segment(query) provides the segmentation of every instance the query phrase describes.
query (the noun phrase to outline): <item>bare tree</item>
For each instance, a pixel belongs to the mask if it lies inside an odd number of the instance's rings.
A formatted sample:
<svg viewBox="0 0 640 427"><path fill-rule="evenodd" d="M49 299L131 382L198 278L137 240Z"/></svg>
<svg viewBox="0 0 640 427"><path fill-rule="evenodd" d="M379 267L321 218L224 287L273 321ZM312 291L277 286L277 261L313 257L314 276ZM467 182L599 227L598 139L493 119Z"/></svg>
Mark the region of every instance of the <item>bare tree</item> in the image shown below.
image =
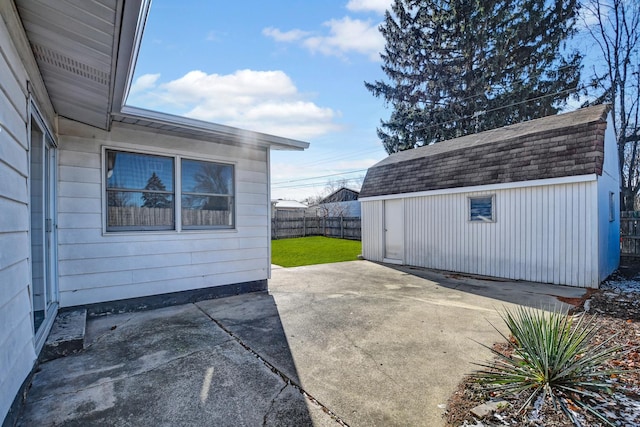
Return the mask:
<svg viewBox="0 0 640 427"><path fill-rule="evenodd" d="M635 198L640 188L640 151L638 145L640 138L639 104L640 98L640 4L637 0L585 0L583 7L583 15L586 28L598 47L603 57L602 67L594 66L591 87L598 91L599 96L592 104L607 102L611 105L617 143L622 196L621 210L633 210Z"/></svg>

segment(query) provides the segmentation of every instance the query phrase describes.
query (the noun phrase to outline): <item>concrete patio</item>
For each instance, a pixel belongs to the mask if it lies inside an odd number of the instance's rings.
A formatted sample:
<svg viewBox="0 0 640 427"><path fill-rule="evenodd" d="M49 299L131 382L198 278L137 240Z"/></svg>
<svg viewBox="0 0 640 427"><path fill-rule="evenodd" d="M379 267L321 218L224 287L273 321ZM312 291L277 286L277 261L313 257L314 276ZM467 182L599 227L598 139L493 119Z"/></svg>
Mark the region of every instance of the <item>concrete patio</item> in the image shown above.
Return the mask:
<svg viewBox="0 0 640 427"><path fill-rule="evenodd" d="M140 312L89 318L84 349L79 353L40 364L18 425L210 426L325 426L334 425L369 426L440 426L447 399L463 376L474 369L472 362L489 358L488 352L476 342L489 345L501 338L491 325L502 326L496 310L516 303L545 308L562 305L556 297L580 298L586 290L534 283L485 280L419 269L385 266L363 261L274 270L269 293L258 293Z"/></svg>

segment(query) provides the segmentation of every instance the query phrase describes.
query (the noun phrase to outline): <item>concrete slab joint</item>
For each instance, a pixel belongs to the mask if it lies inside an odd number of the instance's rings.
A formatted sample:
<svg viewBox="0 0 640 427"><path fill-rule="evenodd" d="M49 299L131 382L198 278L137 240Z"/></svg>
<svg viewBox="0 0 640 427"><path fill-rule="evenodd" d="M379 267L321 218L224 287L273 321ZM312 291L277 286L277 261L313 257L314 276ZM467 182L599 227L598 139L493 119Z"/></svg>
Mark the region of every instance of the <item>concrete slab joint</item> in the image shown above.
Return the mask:
<svg viewBox="0 0 640 427"><path fill-rule="evenodd" d="M474 345L471 340L489 346L502 338L491 324L506 332L496 308L521 306L550 307L562 300L581 298L586 290L535 283L490 280L416 268L381 265L362 260L338 264L274 269L268 292L256 292L149 310L89 317L83 351L41 364L34 376L18 426L49 425L154 425L347 426L443 426L444 404L462 378L476 367L472 363L486 360L492 356L482 345ZM67 331L60 336L77 335L64 328L71 321L67 318L56 326ZM501 410L499 405L475 416L492 417L491 411Z"/></svg>

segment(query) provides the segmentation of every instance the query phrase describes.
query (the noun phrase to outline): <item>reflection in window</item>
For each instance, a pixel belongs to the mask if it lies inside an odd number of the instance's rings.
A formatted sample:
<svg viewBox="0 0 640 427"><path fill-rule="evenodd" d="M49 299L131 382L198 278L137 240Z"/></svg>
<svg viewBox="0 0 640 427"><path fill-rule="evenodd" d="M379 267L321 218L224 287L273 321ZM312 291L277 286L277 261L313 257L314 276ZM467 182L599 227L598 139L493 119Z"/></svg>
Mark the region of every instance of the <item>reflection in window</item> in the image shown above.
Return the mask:
<svg viewBox="0 0 640 427"><path fill-rule="evenodd" d="M493 196L489 196L485 197L469 197L470 217L469 216L470 221L489 222L494 222L493 207Z"/></svg>
<svg viewBox="0 0 640 427"><path fill-rule="evenodd" d="M173 158L159 156L106 150L107 212L107 230L147 230L174 229L174 165Z"/></svg>
<svg viewBox="0 0 640 427"><path fill-rule="evenodd" d="M182 182L181 189L181 212L183 228L226 227L233 227L233 204L234 198L233 177L234 173L232 165L214 163L210 162L183 159L181 165L181 178Z"/></svg>

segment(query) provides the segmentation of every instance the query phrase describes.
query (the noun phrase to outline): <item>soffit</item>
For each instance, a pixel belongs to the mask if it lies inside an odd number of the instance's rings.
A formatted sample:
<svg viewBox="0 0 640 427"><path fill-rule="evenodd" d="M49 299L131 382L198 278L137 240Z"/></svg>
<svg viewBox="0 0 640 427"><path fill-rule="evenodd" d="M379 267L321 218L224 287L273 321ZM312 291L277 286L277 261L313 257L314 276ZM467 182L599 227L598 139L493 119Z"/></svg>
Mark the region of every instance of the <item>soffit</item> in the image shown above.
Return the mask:
<svg viewBox="0 0 640 427"><path fill-rule="evenodd" d="M116 68L119 50L119 42L122 25L121 20L124 0L14 0L51 101L58 115L104 129L109 128L116 76ZM129 18L127 24L136 26L138 16ZM123 71L128 73L130 64L126 63ZM133 40L125 42L133 46Z"/></svg>

